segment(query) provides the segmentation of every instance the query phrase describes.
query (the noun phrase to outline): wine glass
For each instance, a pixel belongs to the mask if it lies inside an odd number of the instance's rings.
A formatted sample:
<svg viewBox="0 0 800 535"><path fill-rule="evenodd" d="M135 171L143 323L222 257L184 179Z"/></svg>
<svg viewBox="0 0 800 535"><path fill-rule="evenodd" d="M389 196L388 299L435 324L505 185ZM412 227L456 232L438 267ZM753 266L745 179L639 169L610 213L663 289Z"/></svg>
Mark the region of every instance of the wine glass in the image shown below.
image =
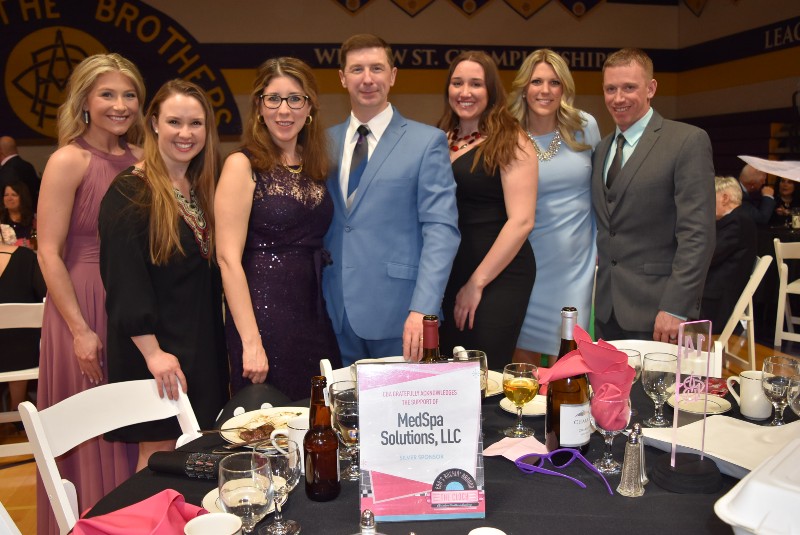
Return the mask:
<svg viewBox="0 0 800 535"><path fill-rule="evenodd" d="M539 391L538 369L535 365L527 363L513 363L505 365L503 372L503 390L506 397L516 406L517 414L517 421L515 425L503 430L505 436L513 438L523 438L535 435L533 429L522 425L522 407L534 398Z"/></svg>
<svg viewBox="0 0 800 535"><path fill-rule="evenodd" d="M799 375L795 375L790 378L789 385L788 402L791 409L800 417L800 373Z"/></svg>
<svg viewBox="0 0 800 535"><path fill-rule="evenodd" d="M663 406L665 402L674 391L677 367L677 356L666 353L649 353L644 356L642 372L642 385L648 396L653 400L655 407L654 416L643 421L644 425L651 427L670 427L670 422L663 416Z"/></svg>
<svg viewBox="0 0 800 535"><path fill-rule="evenodd" d="M640 379L642 370L642 357L640 352L636 350L620 348L618 350L626 354L628 358L628 364L636 371L632 381L632 385L636 383ZM636 408L632 406L631 411L631 417L635 416L639 413Z"/></svg>
<svg viewBox="0 0 800 535"><path fill-rule="evenodd" d="M259 531L259 535L295 535L301 533L301 526L296 520L286 520L282 518L281 504L285 501L285 497L296 487L300 479L301 468L300 459L300 449L297 443L287 438L280 436L271 441L262 443L256 448L261 453L269 459L274 492L275 514L273 522Z"/></svg>
<svg viewBox="0 0 800 535"><path fill-rule="evenodd" d="M604 438L606 447L602 457L592 463L602 474L613 475L621 473L621 464L612 457L612 446L614 437L627 427L631 416L631 404L629 398L621 399L603 399L594 395L591 400L591 420L595 428Z"/></svg>
<svg viewBox="0 0 800 535"><path fill-rule="evenodd" d="M332 425L340 441L345 448L346 456L351 460L349 465L340 475L341 479L351 481L358 481L360 477L359 456L358 444L359 434L358 401L356 381L339 381L331 384L329 390L331 397L331 409Z"/></svg>
<svg viewBox="0 0 800 535"><path fill-rule="evenodd" d="M774 416L770 426L780 426L785 424L783 417L784 410L789 401L788 399L790 382L790 378L795 375L800 374L800 361L791 357L775 356L770 356L765 358L763 365L762 382L762 387L768 400L770 401L775 409Z"/></svg>
<svg viewBox="0 0 800 535"><path fill-rule="evenodd" d="M220 461L218 484L220 502L224 511L235 515L242 520L242 528L245 533L251 533L258 522L266 516L273 498L273 485L271 477L269 459L261 453L256 451L247 452L228 455Z"/></svg>

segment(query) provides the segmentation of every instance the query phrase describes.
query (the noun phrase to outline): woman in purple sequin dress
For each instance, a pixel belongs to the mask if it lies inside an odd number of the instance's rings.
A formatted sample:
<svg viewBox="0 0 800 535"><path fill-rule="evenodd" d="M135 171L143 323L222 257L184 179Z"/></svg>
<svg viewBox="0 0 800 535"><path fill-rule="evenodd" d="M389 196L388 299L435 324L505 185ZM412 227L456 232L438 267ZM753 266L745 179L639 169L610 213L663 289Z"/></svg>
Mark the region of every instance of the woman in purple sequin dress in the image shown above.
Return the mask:
<svg viewBox="0 0 800 535"><path fill-rule="evenodd" d="M302 61L292 58L270 59L259 68L251 97L252 106L243 137L243 149L227 157L219 182L215 199L217 250L226 298L226 334L229 352L233 394L248 383L269 382L294 400L309 396L311 377L319 374L319 359L330 359L334 367L341 367L340 355L324 305L321 289L321 271L329 261L321 241L332 219L333 205L325 184L328 168L327 144L324 131L316 118L319 110L317 85L310 68Z"/></svg>

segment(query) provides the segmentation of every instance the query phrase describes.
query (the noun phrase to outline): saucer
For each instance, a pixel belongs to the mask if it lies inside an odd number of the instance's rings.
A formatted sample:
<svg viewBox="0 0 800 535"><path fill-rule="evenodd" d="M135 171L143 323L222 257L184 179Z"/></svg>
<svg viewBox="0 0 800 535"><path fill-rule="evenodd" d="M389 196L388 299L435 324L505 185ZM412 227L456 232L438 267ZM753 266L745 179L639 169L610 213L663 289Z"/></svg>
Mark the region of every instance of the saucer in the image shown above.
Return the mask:
<svg viewBox="0 0 800 535"><path fill-rule="evenodd" d="M730 402L720 396L708 395L707 400L706 414L712 415L721 414L731 410L732 406ZM693 401L682 399L680 403L679 410L689 413L702 415L704 411L705 400L702 397ZM669 398L667 402L671 407L675 408L675 397L674 395Z"/></svg>
<svg viewBox="0 0 800 535"><path fill-rule="evenodd" d="M546 396L542 395L538 395L531 401L523 406L522 415L531 417L544 416L546 412ZM501 408L506 411L515 415L517 414L516 406L507 398L504 397L499 403Z"/></svg>
<svg viewBox="0 0 800 535"><path fill-rule="evenodd" d="M219 488L214 488L205 495L201 502L201 506L210 513L224 513L227 512L223 509L219 500ZM274 510L274 500L273 500L266 514L271 514ZM285 504L288 498L288 494L284 494L281 500L281 505Z"/></svg>

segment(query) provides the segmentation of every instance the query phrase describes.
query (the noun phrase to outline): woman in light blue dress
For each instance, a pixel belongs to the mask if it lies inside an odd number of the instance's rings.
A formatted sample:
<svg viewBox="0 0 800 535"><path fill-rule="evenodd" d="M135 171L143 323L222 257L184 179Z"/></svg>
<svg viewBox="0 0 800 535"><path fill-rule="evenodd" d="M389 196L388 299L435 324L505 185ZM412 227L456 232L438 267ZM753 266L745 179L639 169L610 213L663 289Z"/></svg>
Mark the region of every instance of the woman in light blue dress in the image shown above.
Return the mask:
<svg viewBox="0 0 800 535"><path fill-rule="evenodd" d="M574 305L579 311L578 324L588 330L596 258L595 221L591 199L592 150L601 139L597 124L593 116L572 107L575 91L574 82L566 62L551 50L539 49L527 57L514 80L509 98L509 108L527 133L536 151L539 162L539 184L535 226L529 237L536 256L537 270L536 279L514 357L515 361L536 361L540 355L557 355L560 339L561 307Z"/></svg>

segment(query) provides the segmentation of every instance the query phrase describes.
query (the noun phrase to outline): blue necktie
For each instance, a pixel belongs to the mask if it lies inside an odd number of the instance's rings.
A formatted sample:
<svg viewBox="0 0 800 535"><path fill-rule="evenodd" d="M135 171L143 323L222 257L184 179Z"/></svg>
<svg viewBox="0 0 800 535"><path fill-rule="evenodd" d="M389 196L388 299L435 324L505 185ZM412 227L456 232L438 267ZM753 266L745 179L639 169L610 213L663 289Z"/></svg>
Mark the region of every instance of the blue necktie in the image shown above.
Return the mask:
<svg viewBox="0 0 800 535"><path fill-rule="evenodd" d="M349 198L357 188L368 161L368 146L367 137L369 130L365 125L361 125L356 129L359 135L353 151L350 168L347 197Z"/></svg>

